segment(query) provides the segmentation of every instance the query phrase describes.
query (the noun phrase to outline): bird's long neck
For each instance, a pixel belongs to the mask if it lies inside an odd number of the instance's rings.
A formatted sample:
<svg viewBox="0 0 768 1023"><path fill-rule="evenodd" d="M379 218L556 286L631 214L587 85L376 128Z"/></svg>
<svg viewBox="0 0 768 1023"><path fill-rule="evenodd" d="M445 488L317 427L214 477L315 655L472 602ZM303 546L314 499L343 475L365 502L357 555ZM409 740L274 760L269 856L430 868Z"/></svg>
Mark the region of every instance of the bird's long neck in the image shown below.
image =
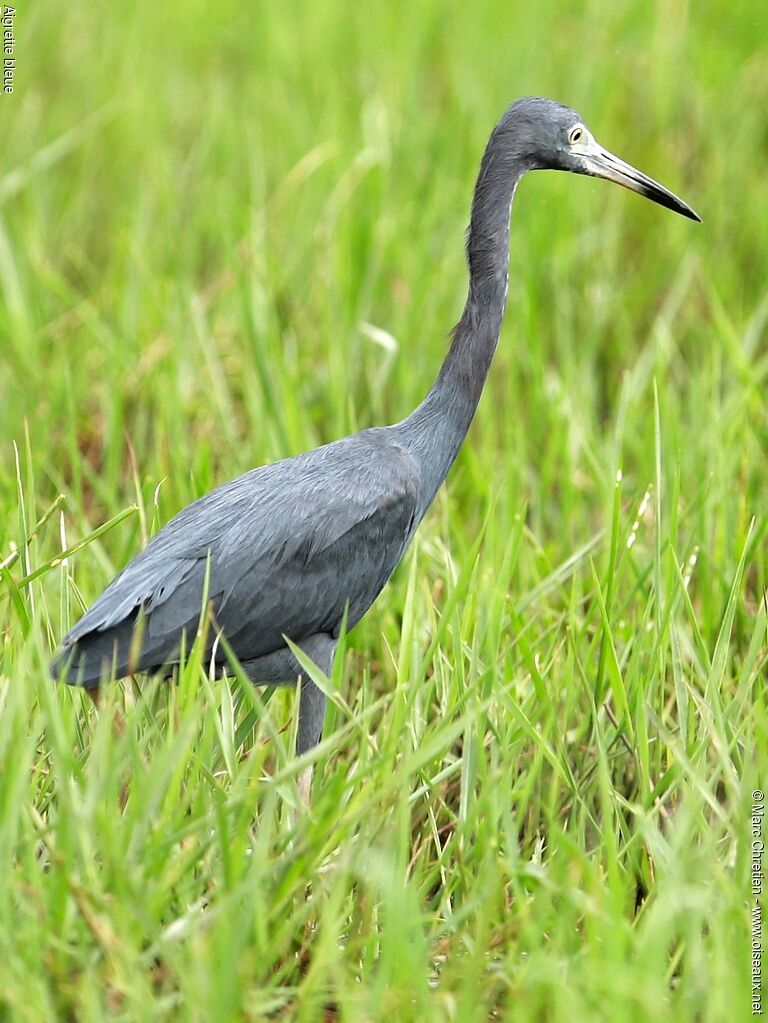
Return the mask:
<svg viewBox="0 0 768 1023"><path fill-rule="evenodd" d="M489 141L475 188L467 244L469 271L469 291L464 311L452 334L452 343L436 381L423 401L411 415L399 425L406 444L420 462L425 486L425 511L454 461L471 423L496 349L506 301L509 263L509 226L511 202L518 181L527 168L501 145L497 130Z"/></svg>

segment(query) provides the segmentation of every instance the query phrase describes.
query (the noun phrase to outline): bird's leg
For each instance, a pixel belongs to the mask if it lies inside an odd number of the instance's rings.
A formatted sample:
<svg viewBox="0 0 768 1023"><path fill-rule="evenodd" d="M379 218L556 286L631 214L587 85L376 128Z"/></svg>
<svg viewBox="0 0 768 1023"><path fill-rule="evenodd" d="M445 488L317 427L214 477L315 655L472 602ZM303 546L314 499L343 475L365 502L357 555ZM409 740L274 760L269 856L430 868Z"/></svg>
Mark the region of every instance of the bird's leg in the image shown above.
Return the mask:
<svg viewBox="0 0 768 1023"><path fill-rule="evenodd" d="M299 757L311 749L320 741L325 712L326 696L305 672L300 675L300 688L296 752ZM308 642L302 644L303 649L326 675L330 675L336 644L329 636L315 636ZM305 806L309 805L313 765L309 765L300 772L298 779L298 788L301 801Z"/></svg>
<svg viewBox="0 0 768 1023"><path fill-rule="evenodd" d="M298 730L296 748L297 755L301 756L317 744L320 738L324 719L326 699L325 695L308 676L302 675L300 682L299 711ZM313 765L309 763L298 775L298 787L300 799L304 806L309 807Z"/></svg>

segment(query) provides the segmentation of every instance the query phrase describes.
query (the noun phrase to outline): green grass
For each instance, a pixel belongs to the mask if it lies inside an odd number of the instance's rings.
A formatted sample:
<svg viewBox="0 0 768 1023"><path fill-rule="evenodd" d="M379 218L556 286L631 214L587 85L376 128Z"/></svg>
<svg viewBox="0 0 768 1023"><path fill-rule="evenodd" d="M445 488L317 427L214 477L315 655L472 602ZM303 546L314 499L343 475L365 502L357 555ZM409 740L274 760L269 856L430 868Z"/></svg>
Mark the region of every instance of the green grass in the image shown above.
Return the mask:
<svg viewBox="0 0 768 1023"><path fill-rule="evenodd" d="M768 145L764 112L768 73L755 10L728 5L561 3L379 3L55 4L18 7L15 92L0 107L0 1020L297 1020L732 1021L750 1016L750 805L752 789L768 787L766 556ZM514 210L509 308L492 376L464 450L402 567L338 659L309 816L296 808L293 695L209 682L194 653L175 689L145 680L114 687L104 713L47 680L46 661L63 631L160 524L193 498L246 468L408 413L432 382L464 297L463 233L474 174L490 127L514 97L545 93L577 107L603 143L688 198L705 219L698 227L607 184L547 173L525 179ZM388 331L397 349L381 347L362 323Z"/></svg>

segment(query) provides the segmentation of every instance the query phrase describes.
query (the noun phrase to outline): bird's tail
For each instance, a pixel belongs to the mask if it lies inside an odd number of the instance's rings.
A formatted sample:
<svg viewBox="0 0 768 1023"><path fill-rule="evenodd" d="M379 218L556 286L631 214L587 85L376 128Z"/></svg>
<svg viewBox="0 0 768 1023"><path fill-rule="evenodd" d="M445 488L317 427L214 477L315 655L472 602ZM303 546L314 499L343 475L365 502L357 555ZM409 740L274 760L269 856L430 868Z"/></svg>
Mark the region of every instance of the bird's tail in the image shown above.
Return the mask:
<svg viewBox="0 0 768 1023"><path fill-rule="evenodd" d="M103 631L97 630L81 635L69 642L65 641L51 663L49 669L51 676L70 685L91 688L99 686L103 680L116 679L143 668L148 651L141 649L140 637L136 636L135 615L130 619Z"/></svg>

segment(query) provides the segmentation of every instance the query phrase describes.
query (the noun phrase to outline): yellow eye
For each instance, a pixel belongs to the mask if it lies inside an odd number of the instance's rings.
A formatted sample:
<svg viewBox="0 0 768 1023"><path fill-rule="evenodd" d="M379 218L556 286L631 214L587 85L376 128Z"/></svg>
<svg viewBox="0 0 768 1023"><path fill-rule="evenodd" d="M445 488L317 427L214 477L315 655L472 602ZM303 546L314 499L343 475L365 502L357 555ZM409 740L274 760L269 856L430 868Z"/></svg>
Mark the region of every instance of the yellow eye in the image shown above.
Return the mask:
<svg viewBox="0 0 768 1023"><path fill-rule="evenodd" d="M570 131L568 140L570 145L574 145L583 139L584 132L582 125L578 125Z"/></svg>

